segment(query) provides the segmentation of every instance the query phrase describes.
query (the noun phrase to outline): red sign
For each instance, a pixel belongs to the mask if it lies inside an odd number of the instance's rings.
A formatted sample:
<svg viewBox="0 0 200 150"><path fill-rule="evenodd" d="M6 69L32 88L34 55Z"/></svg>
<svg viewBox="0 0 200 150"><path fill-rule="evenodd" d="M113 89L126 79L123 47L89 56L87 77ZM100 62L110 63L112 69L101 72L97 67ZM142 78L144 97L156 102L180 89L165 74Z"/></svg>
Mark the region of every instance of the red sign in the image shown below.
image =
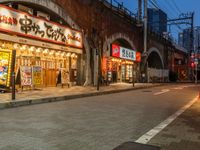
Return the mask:
<svg viewBox="0 0 200 150"><path fill-rule="evenodd" d="M117 57L119 58L120 56L120 46L118 45L112 44L112 56Z"/></svg>
<svg viewBox="0 0 200 150"><path fill-rule="evenodd" d="M136 52L136 62L141 62L141 53L140 52Z"/></svg>

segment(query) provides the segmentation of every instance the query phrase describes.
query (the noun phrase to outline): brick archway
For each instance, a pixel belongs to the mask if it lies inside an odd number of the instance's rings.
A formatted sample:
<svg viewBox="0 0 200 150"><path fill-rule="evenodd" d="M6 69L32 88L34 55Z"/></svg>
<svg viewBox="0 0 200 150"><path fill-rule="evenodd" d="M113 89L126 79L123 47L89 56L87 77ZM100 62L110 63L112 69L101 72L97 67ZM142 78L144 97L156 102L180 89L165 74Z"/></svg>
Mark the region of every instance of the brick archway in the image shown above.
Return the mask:
<svg viewBox="0 0 200 150"><path fill-rule="evenodd" d="M156 47L153 47L149 49L148 52L148 56L147 60L152 53L156 53L160 59L162 67L163 70L164 68L164 63L163 58L160 52Z"/></svg>
<svg viewBox="0 0 200 150"><path fill-rule="evenodd" d="M115 41L118 39L122 39L128 42L132 49L135 49L135 46L133 42L130 38L128 38L130 37L125 34L121 33L118 33L114 34L108 38L106 36L106 39L103 44L103 53L105 56L109 56L110 54L110 45Z"/></svg>

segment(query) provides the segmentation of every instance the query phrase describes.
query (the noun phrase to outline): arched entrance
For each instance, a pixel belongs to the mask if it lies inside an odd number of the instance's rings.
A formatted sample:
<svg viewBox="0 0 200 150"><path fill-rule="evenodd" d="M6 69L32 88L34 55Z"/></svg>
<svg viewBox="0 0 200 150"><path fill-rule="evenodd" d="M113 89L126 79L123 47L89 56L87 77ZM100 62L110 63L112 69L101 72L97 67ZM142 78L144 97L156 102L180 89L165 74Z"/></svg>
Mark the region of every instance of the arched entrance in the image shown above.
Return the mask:
<svg viewBox="0 0 200 150"><path fill-rule="evenodd" d="M153 47L154 48L149 49L148 54L147 63L148 61L148 67L151 68L164 69L164 65L162 57L158 49Z"/></svg>
<svg viewBox="0 0 200 150"><path fill-rule="evenodd" d="M148 56L146 60L146 68L147 68L146 72L147 76L146 75L147 79L146 77L147 82L162 82L168 79L168 70L166 70L164 69L164 65L161 53L160 52L158 49L153 47L154 48L151 48L148 52ZM144 78L144 75L143 76Z"/></svg>
<svg viewBox="0 0 200 150"><path fill-rule="evenodd" d="M133 43L129 38L124 35L120 34L118 35L114 35L110 38L104 43L104 49L102 65L102 75L103 79L111 83L123 82L132 83L133 81L133 73L135 52L134 50L135 50Z"/></svg>

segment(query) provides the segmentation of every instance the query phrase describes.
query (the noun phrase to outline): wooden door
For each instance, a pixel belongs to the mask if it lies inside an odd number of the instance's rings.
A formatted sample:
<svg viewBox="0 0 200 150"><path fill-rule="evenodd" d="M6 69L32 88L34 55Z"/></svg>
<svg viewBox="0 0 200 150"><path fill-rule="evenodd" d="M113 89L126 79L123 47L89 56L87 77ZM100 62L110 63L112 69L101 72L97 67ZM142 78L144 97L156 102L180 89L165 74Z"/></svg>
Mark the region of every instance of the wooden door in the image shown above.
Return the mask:
<svg viewBox="0 0 200 150"><path fill-rule="evenodd" d="M55 63L54 61L50 61L47 60L43 61L43 85L46 87L55 87L56 85L56 80L57 76L56 75Z"/></svg>

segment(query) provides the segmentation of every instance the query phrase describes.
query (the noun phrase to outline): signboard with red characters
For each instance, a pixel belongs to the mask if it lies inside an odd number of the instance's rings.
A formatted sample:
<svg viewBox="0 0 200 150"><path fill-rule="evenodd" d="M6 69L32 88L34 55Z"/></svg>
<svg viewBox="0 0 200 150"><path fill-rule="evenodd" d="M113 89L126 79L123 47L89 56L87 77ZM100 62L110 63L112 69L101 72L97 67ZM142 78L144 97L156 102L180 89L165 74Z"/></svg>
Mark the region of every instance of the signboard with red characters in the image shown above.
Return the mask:
<svg viewBox="0 0 200 150"><path fill-rule="evenodd" d="M120 55L120 46L118 45L112 44L112 56L114 57L118 57L119 59Z"/></svg>
<svg viewBox="0 0 200 150"><path fill-rule="evenodd" d="M137 52L133 50L122 47L118 46L120 45L112 44L111 47L111 56L124 59L127 60L135 61L137 62L141 62L141 53L139 52Z"/></svg>

